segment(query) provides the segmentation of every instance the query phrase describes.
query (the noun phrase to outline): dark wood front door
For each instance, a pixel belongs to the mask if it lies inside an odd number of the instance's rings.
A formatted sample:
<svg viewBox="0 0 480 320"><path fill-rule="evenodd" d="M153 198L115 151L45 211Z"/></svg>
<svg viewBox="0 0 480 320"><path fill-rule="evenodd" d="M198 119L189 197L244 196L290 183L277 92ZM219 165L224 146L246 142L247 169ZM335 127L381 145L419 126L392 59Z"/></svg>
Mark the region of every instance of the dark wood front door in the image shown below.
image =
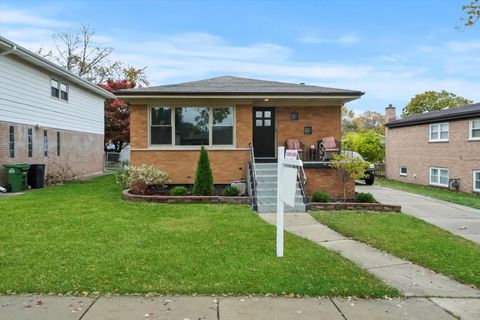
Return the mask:
<svg viewBox="0 0 480 320"><path fill-rule="evenodd" d="M254 107L253 110L253 142L255 157L258 158L275 158L275 109L270 107Z"/></svg>

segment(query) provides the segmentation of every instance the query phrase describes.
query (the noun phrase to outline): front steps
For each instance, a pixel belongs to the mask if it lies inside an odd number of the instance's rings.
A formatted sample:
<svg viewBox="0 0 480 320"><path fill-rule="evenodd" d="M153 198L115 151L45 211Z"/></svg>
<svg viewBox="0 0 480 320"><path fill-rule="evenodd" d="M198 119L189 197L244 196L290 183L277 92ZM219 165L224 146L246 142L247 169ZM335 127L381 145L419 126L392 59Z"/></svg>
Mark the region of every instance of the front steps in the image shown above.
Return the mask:
<svg viewBox="0 0 480 320"><path fill-rule="evenodd" d="M257 192L256 196L257 210L261 213L276 212L277 208L276 204L277 198L277 163L256 163ZM299 183L297 182L296 190L295 207L291 207L285 203L284 212L306 212L306 206L301 191Z"/></svg>

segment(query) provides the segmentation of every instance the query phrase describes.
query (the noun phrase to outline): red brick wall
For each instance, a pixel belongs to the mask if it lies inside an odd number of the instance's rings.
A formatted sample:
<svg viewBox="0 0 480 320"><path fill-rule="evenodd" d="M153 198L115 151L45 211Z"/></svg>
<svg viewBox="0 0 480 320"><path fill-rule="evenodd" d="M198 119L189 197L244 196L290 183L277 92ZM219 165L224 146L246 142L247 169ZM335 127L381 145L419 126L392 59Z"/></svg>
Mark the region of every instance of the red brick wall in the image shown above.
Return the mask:
<svg viewBox="0 0 480 320"><path fill-rule="evenodd" d="M429 142L429 124L418 125L414 126L386 129L386 178L425 185L429 185L429 167L439 167L449 169L449 178L460 178L460 191L467 192L472 192L472 184L473 170L480 170L480 141L469 141L469 120L449 121L449 142ZM407 166L407 176L399 176L399 170L400 166Z"/></svg>
<svg viewBox="0 0 480 320"><path fill-rule="evenodd" d="M306 189L309 196L315 192L324 192L334 197L343 197L343 184L340 179L338 175L336 170L329 168L305 168L305 172L307 179ZM355 184L353 180L347 183L347 197L352 198L355 194Z"/></svg>

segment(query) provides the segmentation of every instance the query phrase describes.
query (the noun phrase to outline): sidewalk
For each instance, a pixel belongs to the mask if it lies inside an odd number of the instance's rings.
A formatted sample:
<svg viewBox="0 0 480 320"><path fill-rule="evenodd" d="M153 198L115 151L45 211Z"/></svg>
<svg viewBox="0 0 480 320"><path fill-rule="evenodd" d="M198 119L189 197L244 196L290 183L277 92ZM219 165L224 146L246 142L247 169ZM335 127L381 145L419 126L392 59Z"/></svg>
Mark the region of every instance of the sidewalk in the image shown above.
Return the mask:
<svg viewBox="0 0 480 320"><path fill-rule="evenodd" d="M448 312L464 319L480 319L480 290L475 289L444 276L407 261L380 251L360 242L349 239L327 227L321 224L308 214L285 214L285 226L286 230L301 237L308 239L322 246L339 253L401 292L407 297L416 298L429 298L422 301L427 305L433 305L440 306ZM276 214L259 214L263 219L270 223L275 224Z"/></svg>
<svg viewBox="0 0 480 320"><path fill-rule="evenodd" d="M0 319L5 320L136 320L160 319L165 320L207 320L211 319L220 320L247 320L251 319L306 320L320 319L331 320L399 319L432 320L453 320L456 319L436 304L425 298L370 300L361 299L357 300L320 298L279 298L257 297L227 297L223 298L205 297L154 297L150 298L138 297L101 297L97 298L75 297L29 296L5 296L0 298ZM470 319L477 319L472 312Z"/></svg>
<svg viewBox="0 0 480 320"><path fill-rule="evenodd" d="M386 204L402 205L402 212L414 216L427 222L449 231L452 233L480 244L480 210L416 194L375 185L370 186L360 185L356 185L357 192L370 192L379 201Z"/></svg>

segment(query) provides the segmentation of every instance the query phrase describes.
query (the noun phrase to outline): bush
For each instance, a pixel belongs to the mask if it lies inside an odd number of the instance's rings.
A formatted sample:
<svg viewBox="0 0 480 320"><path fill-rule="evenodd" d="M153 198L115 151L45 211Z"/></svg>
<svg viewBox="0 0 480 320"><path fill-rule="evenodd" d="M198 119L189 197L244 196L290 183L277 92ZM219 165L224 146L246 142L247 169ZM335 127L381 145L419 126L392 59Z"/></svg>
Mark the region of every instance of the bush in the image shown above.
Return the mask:
<svg viewBox="0 0 480 320"><path fill-rule="evenodd" d="M317 192L313 193L311 200L313 202L331 202L331 199L329 195L324 192Z"/></svg>
<svg viewBox="0 0 480 320"><path fill-rule="evenodd" d="M116 182L124 187L131 189L133 194L144 194L148 188L153 186L161 188L165 188L167 183L170 181L167 173L157 168L152 165L143 165L140 167L136 167L132 166L123 168L125 169L122 172L116 175Z"/></svg>
<svg viewBox="0 0 480 320"><path fill-rule="evenodd" d="M226 196L238 196L240 194L240 190L236 187L232 186L226 186L223 191L223 195Z"/></svg>
<svg viewBox="0 0 480 320"><path fill-rule="evenodd" d="M371 193L358 193L355 198L356 202L365 203L372 203L377 202Z"/></svg>
<svg viewBox="0 0 480 320"><path fill-rule="evenodd" d="M183 196L187 194L187 188L183 186L176 186L169 191L169 195L172 196Z"/></svg>
<svg viewBox="0 0 480 320"><path fill-rule="evenodd" d="M193 194L201 196L208 196L212 195L213 191L213 178L207 151L206 150L203 145L201 147L199 160L198 161L193 189Z"/></svg>

